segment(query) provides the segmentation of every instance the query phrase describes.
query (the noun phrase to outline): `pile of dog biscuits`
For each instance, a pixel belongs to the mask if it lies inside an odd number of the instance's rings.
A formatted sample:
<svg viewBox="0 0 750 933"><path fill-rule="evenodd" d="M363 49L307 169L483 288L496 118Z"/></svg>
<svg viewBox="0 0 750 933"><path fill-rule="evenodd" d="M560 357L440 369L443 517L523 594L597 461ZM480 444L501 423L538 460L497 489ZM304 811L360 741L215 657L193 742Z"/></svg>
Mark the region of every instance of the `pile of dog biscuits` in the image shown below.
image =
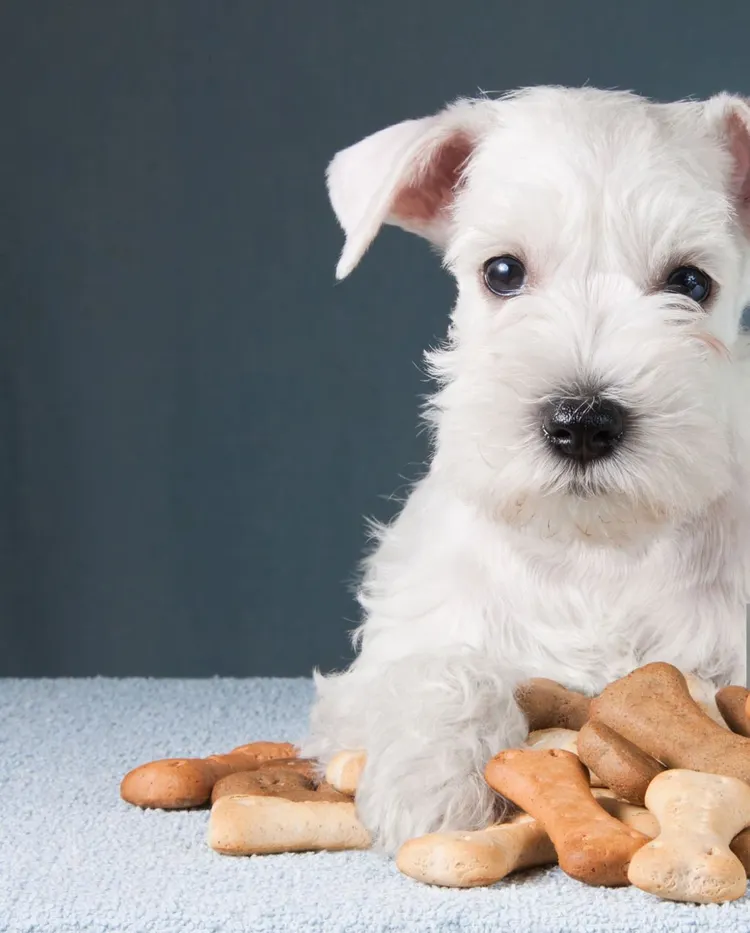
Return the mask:
<svg viewBox="0 0 750 933"><path fill-rule="evenodd" d="M396 864L405 875L429 884L455 887L487 886L523 869L557 863L571 877L590 885L620 886L630 884L661 898L698 903L719 903L743 897L750 872L750 694L744 687L724 687L713 698L668 663L651 663L612 683L593 700L545 679L529 680L515 695L529 722L529 735L522 748L501 751L485 766L487 784L520 810L507 820L476 831L435 833L407 841L397 853ZM356 816L354 797L366 757L359 751L343 751L329 763L324 780L319 779L315 762L298 758L296 748L286 743L255 742L207 759L170 759L146 764L130 772L122 781L121 797L134 805L170 809L211 805L208 840L214 851L232 855L369 848L372 840Z"/></svg>

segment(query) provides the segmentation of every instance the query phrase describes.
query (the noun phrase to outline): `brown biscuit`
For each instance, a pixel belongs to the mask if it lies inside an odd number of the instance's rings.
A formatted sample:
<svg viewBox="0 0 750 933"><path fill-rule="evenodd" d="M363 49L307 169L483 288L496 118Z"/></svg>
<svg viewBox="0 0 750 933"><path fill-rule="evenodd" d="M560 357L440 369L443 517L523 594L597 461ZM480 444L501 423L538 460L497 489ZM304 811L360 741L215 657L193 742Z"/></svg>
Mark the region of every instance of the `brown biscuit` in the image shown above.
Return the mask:
<svg viewBox="0 0 750 933"><path fill-rule="evenodd" d="M685 679L678 669L666 663L656 662L647 665L610 684L591 704L591 718L604 723L670 769L685 769L731 776L750 783L750 739L733 733L714 722L690 696Z"/></svg>
<svg viewBox="0 0 750 933"><path fill-rule="evenodd" d="M548 834L556 850L560 866L570 876L589 884L615 886L627 884L628 865L634 853L647 841L648 837L628 827L607 813L594 798L590 790L586 769L575 755L567 751L553 750L508 750L497 755L486 765L485 776L489 785L536 819Z"/></svg>
<svg viewBox="0 0 750 933"><path fill-rule="evenodd" d="M585 724L578 733L577 746L579 758L621 798L639 806L643 806L647 788L655 776L663 771L664 767L657 761L603 723L592 720Z"/></svg>
<svg viewBox="0 0 750 933"><path fill-rule="evenodd" d="M296 755L296 748L288 743L256 742L241 746L224 755L215 755L202 759L163 759L142 765L128 773L122 780L120 790L121 796L125 801L144 808L181 809L202 806L209 801L213 787L217 780L234 772L252 770L271 759L287 759Z"/></svg>
<svg viewBox="0 0 750 933"><path fill-rule="evenodd" d="M750 693L746 688L739 686L726 686L717 691L715 698L716 704L724 720L733 732L746 737L750 737L750 723L746 711L746 707Z"/></svg>
<svg viewBox="0 0 750 933"><path fill-rule="evenodd" d="M580 693L567 689L555 681L544 678L533 678L521 684L516 688L515 695L516 702L528 720L530 732L551 728L560 728L579 730L588 719L591 699Z"/></svg>

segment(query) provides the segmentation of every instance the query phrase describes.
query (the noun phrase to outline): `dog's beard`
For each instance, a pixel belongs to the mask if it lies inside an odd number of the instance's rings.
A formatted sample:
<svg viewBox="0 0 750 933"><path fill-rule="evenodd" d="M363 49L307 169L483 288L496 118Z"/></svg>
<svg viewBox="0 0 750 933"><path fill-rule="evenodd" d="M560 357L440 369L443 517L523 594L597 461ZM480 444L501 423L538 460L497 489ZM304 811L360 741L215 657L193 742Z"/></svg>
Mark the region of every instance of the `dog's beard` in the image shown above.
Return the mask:
<svg viewBox="0 0 750 933"><path fill-rule="evenodd" d="M641 497L632 500L619 491L607 487L604 482L571 475L565 482L555 484L555 492L528 489L503 502L496 502L492 516L517 530L545 540L586 540L591 542L625 544L639 542L649 537L670 518L670 510L665 504Z"/></svg>
<svg viewBox="0 0 750 933"><path fill-rule="evenodd" d="M565 480L563 484L564 493L577 499L586 500L596 498L600 498L606 494L608 490L605 484L597 478L588 476L584 468L580 470L571 470L569 475Z"/></svg>
<svg viewBox="0 0 750 933"><path fill-rule="evenodd" d="M615 480L625 467L611 462L609 471L600 464L583 465L560 463L551 468L549 479L537 486L527 483L504 501L496 501L495 516L512 527L546 539L584 539L592 541L615 541L619 544L634 541L652 533L654 528L668 519L669 508L643 488L624 491Z"/></svg>
<svg viewBox="0 0 750 933"><path fill-rule="evenodd" d="M471 502L487 515L531 536L561 540L584 540L622 545L643 541L668 524L684 522L707 508L725 493L728 483L729 452L717 437L712 449L699 458L685 450L684 460L677 460L662 439L645 436L638 443L600 460L582 466L544 450L537 438L509 444L503 454L499 445L458 446L457 450L441 448L436 461L460 496Z"/></svg>
<svg viewBox="0 0 750 933"><path fill-rule="evenodd" d="M539 486L539 493L542 498L560 497L586 501L600 499L617 494L621 488L617 481L621 478L626 467L623 463L623 458L614 453L601 460L593 460L586 463L577 462L554 454L540 452L532 454L541 461L541 477L547 476L547 480L541 479Z"/></svg>
<svg viewBox="0 0 750 933"><path fill-rule="evenodd" d="M581 465L545 448L536 429L504 447L499 442L476 445L477 457L447 457L444 448L439 459L462 496L472 501L493 519L532 536L561 541L580 540L621 545L637 544L651 537L667 524L686 521L706 508L726 491L729 452L717 434L711 449L699 458L658 432L652 433L646 428L613 454ZM677 452L685 455L678 461Z"/></svg>

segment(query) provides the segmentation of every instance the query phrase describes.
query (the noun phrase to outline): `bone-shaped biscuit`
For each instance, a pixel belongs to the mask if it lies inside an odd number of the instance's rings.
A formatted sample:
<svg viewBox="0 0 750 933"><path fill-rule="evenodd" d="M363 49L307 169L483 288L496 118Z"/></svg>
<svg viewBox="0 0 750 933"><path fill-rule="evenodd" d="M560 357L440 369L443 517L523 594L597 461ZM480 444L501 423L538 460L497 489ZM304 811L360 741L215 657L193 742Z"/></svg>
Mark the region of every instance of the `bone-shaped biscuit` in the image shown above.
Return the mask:
<svg viewBox="0 0 750 933"><path fill-rule="evenodd" d="M627 827L604 810L591 794L585 767L574 754L565 750L510 750L502 752L490 761L485 770L486 781L495 789L536 819L547 832L556 850L560 867L572 877L589 884L614 886L627 884L627 870L631 857L649 839L646 835Z"/></svg>
<svg viewBox="0 0 750 933"><path fill-rule="evenodd" d="M750 691L741 686L725 686L718 691L715 698L717 706L725 722L733 732L746 737L750 737L750 721L747 716L746 707L750 695Z"/></svg>
<svg viewBox="0 0 750 933"><path fill-rule="evenodd" d="M746 889L746 870L738 858L729 849L730 842L742 829L750 824L750 787L738 779L721 775L677 769L663 772L651 782L646 795L647 808L657 817L660 828L659 835L635 854L631 861L627 876L632 884L647 892L667 899L703 903L719 903L741 897Z"/></svg>
<svg viewBox="0 0 750 933"><path fill-rule="evenodd" d="M583 694L568 689L556 682L546 678L533 678L520 684L516 689L514 694L517 704L527 718L530 732L550 728L562 728L577 730L588 720L591 699Z"/></svg>
<svg viewBox="0 0 750 933"><path fill-rule="evenodd" d="M582 762L590 769L596 773L606 786L610 788L621 798L639 806L643 806L646 791L653 778L664 770L663 766L652 757L601 722L591 720L582 727L578 734L577 743L577 753Z"/></svg>
<svg viewBox="0 0 750 933"><path fill-rule="evenodd" d="M267 760L294 757L298 750L290 743L266 742L254 742L234 749L226 754L209 756L205 758L165 759L149 762L130 771L121 782L121 797L128 802L143 808L180 809L201 806L209 801L214 784L228 774L255 769Z"/></svg>
<svg viewBox="0 0 750 933"><path fill-rule="evenodd" d="M299 851L356 849L368 848L371 843L370 836L356 816L354 801L324 783L316 787L302 772L281 768L255 772L254 789L248 786L244 794L219 797L213 805L209 822L208 843L215 851L230 855L264 854Z"/></svg>
<svg viewBox="0 0 750 933"><path fill-rule="evenodd" d="M513 872L537 866L557 863L557 855L551 840L541 824L528 814L521 814L510 821L494 825L480 831L434 833L407 841L397 853L396 864L401 872L423 883L451 887L473 887L494 884ZM614 818L652 838L658 831L658 823L649 811L617 799L602 789L595 789L593 793L601 807Z"/></svg>
<svg viewBox="0 0 750 933"><path fill-rule="evenodd" d="M640 668L608 686L591 704L591 719L603 722L622 736L671 769L684 769L728 775L750 783L750 739L735 734L714 722L690 696L685 679L678 669L666 663L656 662Z"/></svg>

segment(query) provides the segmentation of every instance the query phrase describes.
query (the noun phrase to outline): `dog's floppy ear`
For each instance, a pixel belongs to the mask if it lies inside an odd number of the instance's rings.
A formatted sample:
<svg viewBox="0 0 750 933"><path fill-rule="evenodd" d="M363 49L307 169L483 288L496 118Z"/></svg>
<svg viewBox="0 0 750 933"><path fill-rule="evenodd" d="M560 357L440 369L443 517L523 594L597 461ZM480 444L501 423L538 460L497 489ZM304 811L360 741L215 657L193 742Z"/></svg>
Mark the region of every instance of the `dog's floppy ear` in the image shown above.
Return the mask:
<svg viewBox="0 0 750 933"><path fill-rule="evenodd" d="M472 153L488 117L488 101L459 101L434 116L402 122L379 131L337 154L329 165L327 175L329 194L333 208L346 236L345 245L336 270L337 278L342 279L354 269L383 224L392 224L425 237L438 246L445 245L450 225L450 214L455 190L461 179L461 173Z"/></svg>
<svg viewBox="0 0 750 933"><path fill-rule="evenodd" d="M750 236L750 100L734 95L724 93L715 96L706 102L706 115L718 133L722 143L731 157L731 172L729 182L732 196L736 200L738 215L746 231Z"/></svg>

